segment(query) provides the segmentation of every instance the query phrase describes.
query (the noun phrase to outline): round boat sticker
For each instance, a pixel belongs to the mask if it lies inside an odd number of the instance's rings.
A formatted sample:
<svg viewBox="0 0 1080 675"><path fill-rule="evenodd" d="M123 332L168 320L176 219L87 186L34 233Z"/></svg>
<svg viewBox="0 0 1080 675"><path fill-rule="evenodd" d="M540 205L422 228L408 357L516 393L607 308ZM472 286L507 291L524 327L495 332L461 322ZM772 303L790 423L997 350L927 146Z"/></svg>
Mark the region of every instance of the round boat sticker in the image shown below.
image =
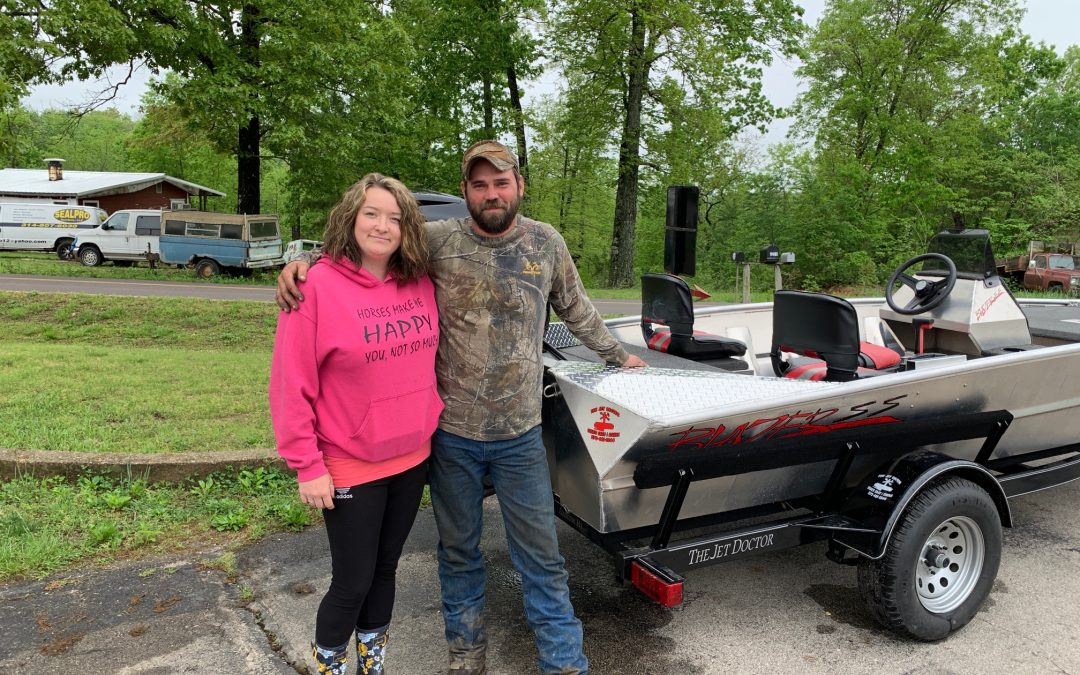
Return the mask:
<svg viewBox="0 0 1080 675"><path fill-rule="evenodd" d="M594 440L601 442L614 442L620 435L618 432L614 431L615 427L614 419L620 416L619 412L613 408L605 406L599 406L590 410L592 415L596 418L592 426L587 429L589 436Z"/></svg>

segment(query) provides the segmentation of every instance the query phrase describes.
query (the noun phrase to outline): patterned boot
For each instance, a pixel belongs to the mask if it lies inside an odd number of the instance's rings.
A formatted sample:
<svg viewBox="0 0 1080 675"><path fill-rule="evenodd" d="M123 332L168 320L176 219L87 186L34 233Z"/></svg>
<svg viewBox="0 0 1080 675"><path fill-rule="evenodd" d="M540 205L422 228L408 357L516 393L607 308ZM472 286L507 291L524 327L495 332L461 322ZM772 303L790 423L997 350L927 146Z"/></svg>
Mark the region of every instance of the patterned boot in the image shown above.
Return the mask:
<svg viewBox="0 0 1080 675"><path fill-rule="evenodd" d="M383 663L388 634L385 628L372 632L356 631L356 639L358 658L358 674L363 675L384 675Z"/></svg>
<svg viewBox="0 0 1080 675"><path fill-rule="evenodd" d="M347 654L348 642L337 648L327 649L320 646L313 642L312 644L313 656L317 665L317 672L321 675L346 675L347 669Z"/></svg>

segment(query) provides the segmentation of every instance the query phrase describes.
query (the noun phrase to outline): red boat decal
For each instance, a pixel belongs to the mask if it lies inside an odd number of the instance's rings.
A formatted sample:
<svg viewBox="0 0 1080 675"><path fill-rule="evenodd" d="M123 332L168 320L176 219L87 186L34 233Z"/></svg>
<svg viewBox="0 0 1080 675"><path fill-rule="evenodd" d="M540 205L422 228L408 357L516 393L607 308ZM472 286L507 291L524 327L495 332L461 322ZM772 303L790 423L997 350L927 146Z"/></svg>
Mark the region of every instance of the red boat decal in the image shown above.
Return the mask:
<svg viewBox="0 0 1080 675"><path fill-rule="evenodd" d="M899 405L898 401L907 395L902 395L879 402L875 401L854 405L842 412L837 408L818 409L811 411L798 411L769 418L759 418L748 421L731 428L721 425L714 427L690 427L670 435L678 437L667 446L673 451L685 446L696 448L715 447L833 432L838 430L902 422L899 418L885 414Z"/></svg>
<svg viewBox="0 0 1080 675"><path fill-rule="evenodd" d="M987 300L976 310L975 315L976 322L977 321L981 320L989 310L992 305L996 303L999 299L1005 295L1005 291L1000 289L997 293Z"/></svg>

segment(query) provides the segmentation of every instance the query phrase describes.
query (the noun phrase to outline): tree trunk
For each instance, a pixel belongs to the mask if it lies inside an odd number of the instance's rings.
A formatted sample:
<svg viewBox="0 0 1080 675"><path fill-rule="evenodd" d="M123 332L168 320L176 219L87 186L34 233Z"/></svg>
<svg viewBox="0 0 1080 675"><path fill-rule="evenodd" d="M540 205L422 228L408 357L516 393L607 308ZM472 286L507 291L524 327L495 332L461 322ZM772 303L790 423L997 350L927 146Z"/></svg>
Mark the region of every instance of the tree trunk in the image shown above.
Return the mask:
<svg viewBox="0 0 1080 675"><path fill-rule="evenodd" d="M302 208L302 192L297 181L291 179L290 193L291 199L292 212L291 240L300 239L302 236L301 227L303 206ZM290 174L295 174L290 167Z"/></svg>
<svg viewBox="0 0 1080 675"><path fill-rule="evenodd" d="M482 99L484 122L484 139L495 139L492 84L491 77L486 71L482 76Z"/></svg>
<svg viewBox="0 0 1080 675"><path fill-rule="evenodd" d="M628 83L625 101L626 106L618 164L618 176L613 233L611 247L611 265L608 278L609 286L619 288L631 287L634 282L634 266L636 215L639 172L642 102L648 69L645 57L645 22L636 6L632 11L631 34L627 60Z"/></svg>
<svg viewBox="0 0 1080 675"><path fill-rule="evenodd" d="M517 82L516 70L512 61L507 68L508 86L512 111L515 135L517 142L518 157L522 177L528 184L528 161L526 140L524 118L519 90Z"/></svg>
<svg viewBox="0 0 1080 675"><path fill-rule="evenodd" d="M563 145L563 164L560 182L560 197L559 218L557 227L568 241L571 225L570 210L574 202L574 190L581 153L580 147L575 148L573 161L570 157L570 145ZM584 223L579 218L573 250L579 254L584 251L585 245Z"/></svg>
<svg viewBox="0 0 1080 675"><path fill-rule="evenodd" d="M260 149L261 133L259 115L252 111L246 124L238 129L237 160L237 213L248 214L259 213L261 209L260 178ZM259 42L258 27L261 21L259 7L246 4L242 7L241 20L241 57L244 62L258 69L259 63Z"/></svg>
<svg viewBox="0 0 1080 675"><path fill-rule="evenodd" d="M560 228L565 228L570 200L570 186L568 182L569 174L569 145L564 145L563 150L563 163L561 175L561 180L559 218L558 222Z"/></svg>
<svg viewBox="0 0 1080 675"><path fill-rule="evenodd" d="M237 161L238 180L237 185L238 198L237 211L243 214L256 214L260 212L261 197L260 190L260 124L258 116L252 115L247 124L239 129Z"/></svg>

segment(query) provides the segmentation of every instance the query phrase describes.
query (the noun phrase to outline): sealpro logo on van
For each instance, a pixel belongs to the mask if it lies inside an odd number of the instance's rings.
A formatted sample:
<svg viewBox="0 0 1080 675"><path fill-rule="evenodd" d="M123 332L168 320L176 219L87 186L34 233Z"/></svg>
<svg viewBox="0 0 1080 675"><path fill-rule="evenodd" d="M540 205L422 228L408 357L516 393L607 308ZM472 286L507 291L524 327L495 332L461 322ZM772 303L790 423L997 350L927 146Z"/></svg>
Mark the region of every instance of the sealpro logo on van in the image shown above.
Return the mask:
<svg viewBox="0 0 1080 675"><path fill-rule="evenodd" d="M78 223L90 220L91 215L87 210L76 208L63 208L55 211L53 215L56 220L65 223Z"/></svg>

